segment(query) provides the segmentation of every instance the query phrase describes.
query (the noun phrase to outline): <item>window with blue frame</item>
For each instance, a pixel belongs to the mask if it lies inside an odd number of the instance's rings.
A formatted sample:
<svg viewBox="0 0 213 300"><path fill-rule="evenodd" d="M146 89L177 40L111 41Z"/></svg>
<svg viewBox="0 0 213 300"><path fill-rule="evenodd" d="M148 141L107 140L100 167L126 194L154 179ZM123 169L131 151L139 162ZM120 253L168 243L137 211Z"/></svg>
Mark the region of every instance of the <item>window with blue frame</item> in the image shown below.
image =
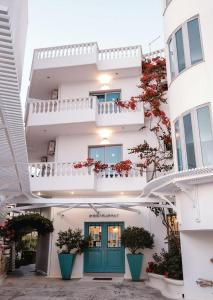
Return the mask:
<svg viewBox="0 0 213 300"><path fill-rule="evenodd" d="M190 20L191 21L187 22L188 34L189 40L190 54L191 60L191 64L194 64L199 62L203 60L202 48L201 43L200 30L199 26L199 22L198 18L194 18L196 19Z"/></svg>
<svg viewBox="0 0 213 300"><path fill-rule="evenodd" d="M179 28L172 33L168 40L169 65L170 65L171 80L178 76L178 74L186 69L191 66L203 61L203 53L201 33L199 18L199 16L196 16L182 24Z"/></svg>
<svg viewBox="0 0 213 300"><path fill-rule="evenodd" d="M197 110L197 115L199 131L200 139L200 144L201 148L203 165L206 166L213 166L213 135L210 115L209 106L204 106L198 109Z"/></svg>
<svg viewBox="0 0 213 300"><path fill-rule="evenodd" d="M116 163L121 161L122 159L122 145L108 145L106 146L93 146L89 147L89 157L92 158L97 161L102 161L100 162L106 163L110 165L116 164Z"/></svg>
<svg viewBox="0 0 213 300"><path fill-rule="evenodd" d="M182 153L181 146L180 132L179 121L176 121L175 124L175 131L176 147L177 159L178 167L178 171L182 171L183 169Z"/></svg>
<svg viewBox="0 0 213 300"><path fill-rule="evenodd" d="M186 150L188 167L189 169L196 168L195 150L194 144L194 140L192 126L191 114L189 113L183 117L184 128L185 138Z"/></svg>
<svg viewBox="0 0 213 300"><path fill-rule="evenodd" d="M185 58L184 47L183 38L182 29L179 29L176 33L175 35L176 39L177 58L178 62L178 68L179 72L180 72L185 69L186 65L185 62Z"/></svg>
<svg viewBox="0 0 213 300"><path fill-rule="evenodd" d="M93 96L96 96L99 102L110 102L115 101L121 99L121 93L120 91L116 92L118 91L114 92L110 92L96 93L92 93Z"/></svg>

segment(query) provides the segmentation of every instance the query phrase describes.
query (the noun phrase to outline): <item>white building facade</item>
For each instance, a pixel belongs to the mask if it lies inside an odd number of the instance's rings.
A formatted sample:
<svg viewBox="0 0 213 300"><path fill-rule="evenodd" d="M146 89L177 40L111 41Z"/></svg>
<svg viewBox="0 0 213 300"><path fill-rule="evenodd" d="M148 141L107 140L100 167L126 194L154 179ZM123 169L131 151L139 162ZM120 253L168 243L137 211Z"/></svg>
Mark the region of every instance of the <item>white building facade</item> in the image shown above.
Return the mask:
<svg viewBox="0 0 213 300"><path fill-rule="evenodd" d="M182 251L184 284L184 298L192 300L213 299L213 290L211 284L213 279L212 274L213 267L212 262L212 238L213 234L212 211L213 207L212 200L213 187L212 182L213 149L212 118L213 101L212 82L213 77L212 70L213 60L212 56L213 44L211 35L213 23L211 12L213 8L213 3L209 0L204 1L196 0L172 0L164 2L164 18L169 88L168 93L168 98L172 128L175 163L175 173L164 178L158 179L147 185L144 191L144 195L151 197L156 194L166 197L175 197L177 213L180 226L180 234Z"/></svg>
<svg viewBox="0 0 213 300"><path fill-rule="evenodd" d="M77 258L72 275L73 278L80 278L89 273L118 273L125 278L130 278L130 274L124 251L120 239L121 230L129 226L137 226L145 228L155 235L155 248L151 250L145 250L145 259L141 276L145 277L145 268L153 253L166 246L164 240L166 233L160 219L155 216L143 203L139 196L147 181L146 173L141 172L139 166L140 160L137 156L129 154L129 149L141 143L145 139L152 143L150 134L146 131L142 132L138 130L144 125L144 115L143 106L139 103L136 110L122 109L115 104L116 99L128 100L132 97L141 94L138 86L141 74L142 51L140 46L100 50L97 43L91 43L34 50L31 78L26 109L26 131L30 171L31 190L35 194L48 200L44 203L50 207L42 210L43 214L53 220L55 230L50 238L42 241L42 249L38 250L37 268L45 272L51 277L60 277L60 272L56 248L55 244L59 230L66 230L70 227L79 228L86 234L91 234L95 240L94 247ZM134 167L127 176L119 176L115 171L109 170L97 174L88 167L76 169L72 163L85 161L89 157L111 165L129 159L134 163Z"/></svg>

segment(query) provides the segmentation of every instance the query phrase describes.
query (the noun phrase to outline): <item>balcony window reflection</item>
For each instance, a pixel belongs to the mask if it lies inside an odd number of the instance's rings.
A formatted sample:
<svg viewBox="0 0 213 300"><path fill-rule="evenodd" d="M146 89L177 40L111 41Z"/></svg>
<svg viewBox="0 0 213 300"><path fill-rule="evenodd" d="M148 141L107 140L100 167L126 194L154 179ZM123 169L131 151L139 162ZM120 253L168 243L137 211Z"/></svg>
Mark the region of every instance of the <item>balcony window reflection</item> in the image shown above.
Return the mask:
<svg viewBox="0 0 213 300"><path fill-rule="evenodd" d="M208 106L203 106L205 107L202 107L197 110L197 114L199 130L200 140L202 155L203 165L206 166L213 166L213 136L211 124L209 108Z"/></svg>
<svg viewBox="0 0 213 300"><path fill-rule="evenodd" d="M196 168L195 150L194 147L194 140L192 126L191 114L188 114L183 117L185 140L186 147L187 159L188 167L189 169Z"/></svg>

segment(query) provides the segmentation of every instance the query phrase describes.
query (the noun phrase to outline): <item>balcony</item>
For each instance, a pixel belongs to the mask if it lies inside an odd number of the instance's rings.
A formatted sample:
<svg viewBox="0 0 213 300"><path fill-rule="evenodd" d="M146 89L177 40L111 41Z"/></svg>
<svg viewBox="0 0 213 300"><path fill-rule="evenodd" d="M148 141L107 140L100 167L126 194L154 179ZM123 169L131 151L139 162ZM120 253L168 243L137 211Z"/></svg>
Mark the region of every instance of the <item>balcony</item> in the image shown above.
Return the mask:
<svg viewBox="0 0 213 300"><path fill-rule="evenodd" d="M142 53L141 46L133 46L100 50L97 43L84 43L82 44L78 44L55 47L36 49L34 53L33 64L33 69L36 70L53 68L72 67L83 65L96 65L98 70L120 69L134 67L141 67Z"/></svg>
<svg viewBox="0 0 213 300"><path fill-rule="evenodd" d="M27 123L28 126L40 126L66 124L70 124L70 125L78 123L85 124L86 127L89 123L95 126L112 126L135 125L142 125L144 122L144 118L143 107L142 103L138 103L136 110L127 109L123 109L117 106L114 101L104 102L98 102L96 97L90 97L86 98L71 99L57 100L40 100L30 99L28 100L29 112Z"/></svg>
<svg viewBox="0 0 213 300"><path fill-rule="evenodd" d="M146 182L146 176L136 166L130 170L128 175L118 175L115 171L109 170L96 174L92 169L86 168L76 169L73 167L73 163L63 163L51 162L49 163L32 163L29 165L31 190L34 192L71 191L79 191L86 192L84 191L103 192L132 192L141 191Z"/></svg>

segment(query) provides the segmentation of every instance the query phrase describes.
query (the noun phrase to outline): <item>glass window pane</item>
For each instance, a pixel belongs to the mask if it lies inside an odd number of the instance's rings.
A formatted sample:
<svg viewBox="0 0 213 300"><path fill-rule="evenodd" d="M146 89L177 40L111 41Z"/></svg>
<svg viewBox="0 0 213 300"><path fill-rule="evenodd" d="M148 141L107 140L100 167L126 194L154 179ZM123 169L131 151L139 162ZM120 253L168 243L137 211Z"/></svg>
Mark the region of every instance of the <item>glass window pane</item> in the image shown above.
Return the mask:
<svg viewBox="0 0 213 300"><path fill-rule="evenodd" d="M91 238L89 243L89 247L92 248L96 248L101 247L102 239L102 227L100 226L89 226L89 234Z"/></svg>
<svg viewBox="0 0 213 300"><path fill-rule="evenodd" d="M114 164L120 161L121 161L122 157L122 147L120 146L106 146L106 155L105 162L109 164Z"/></svg>
<svg viewBox="0 0 213 300"><path fill-rule="evenodd" d="M108 226L108 248L116 248L121 247L121 227L119 226Z"/></svg>
<svg viewBox="0 0 213 300"><path fill-rule="evenodd" d="M185 138L186 149L188 166L189 169L196 168L195 152L194 145L193 133L192 129L191 114L188 114L183 117L184 126Z"/></svg>
<svg viewBox="0 0 213 300"><path fill-rule="evenodd" d="M92 158L97 161L101 161L104 162L105 160L105 152L104 147L90 147L89 150L89 157Z"/></svg>
<svg viewBox="0 0 213 300"><path fill-rule="evenodd" d="M120 93L118 92L114 92L112 93L107 93L106 96L106 101L114 101L118 99L120 99Z"/></svg>
<svg viewBox="0 0 213 300"><path fill-rule="evenodd" d="M200 137L200 141L202 154L203 162L204 166L213 166L213 140L212 127L210 117L209 106L204 106L206 107L199 108L197 111L198 122Z"/></svg>
<svg viewBox="0 0 213 300"><path fill-rule="evenodd" d="M100 95L96 95L98 102L105 102L105 94L98 94Z"/></svg>
<svg viewBox="0 0 213 300"><path fill-rule="evenodd" d="M181 144L180 133L179 122L178 120L175 124L175 130L176 146L177 155L178 169L179 171L183 170L183 164L182 157Z"/></svg>
<svg viewBox="0 0 213 300"><path fill-rule="evenodd" d="M172 80L175 76L175 64L174 55L173 40L170 40L169 45L168 43L169 50L169 54L170 68L171 78Z"/></svg>
<svg viewBox="0 0 213 300"><path fill-rule="evenodd" d="M180 73L184 68L185 70L185 60L184 47L183 40L182 29L179 29L176 33L175 35L176 39L177 56L178 62L178 69Z"/></svg>
<svg viewBox="0 0 213 300"><path fill-rule="evenodd" d="M191 59L191 63L194 64L202 60L203 59L202 52L201 40L200 35L199 24L198 19L193 19L195 20L192 20L187 23L189 40L190 52Z"/></svg>

